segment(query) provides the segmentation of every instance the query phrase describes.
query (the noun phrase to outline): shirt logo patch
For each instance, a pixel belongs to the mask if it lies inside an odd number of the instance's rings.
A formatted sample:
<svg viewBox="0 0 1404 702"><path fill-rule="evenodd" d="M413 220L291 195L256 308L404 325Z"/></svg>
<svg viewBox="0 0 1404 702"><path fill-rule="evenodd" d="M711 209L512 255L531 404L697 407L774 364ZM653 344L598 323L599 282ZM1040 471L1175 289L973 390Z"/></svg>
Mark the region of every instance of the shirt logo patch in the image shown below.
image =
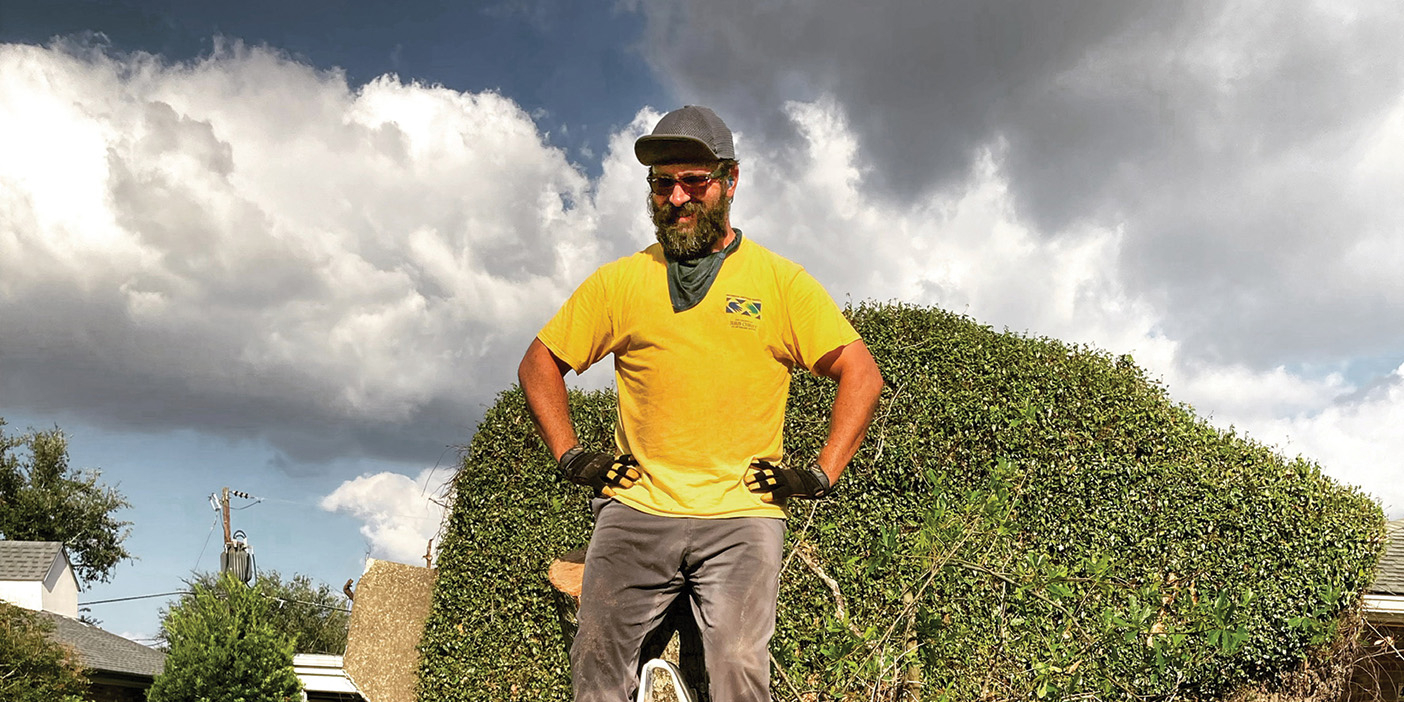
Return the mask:
<svg viewBox="0 0 1404 702"><path fill-rule="evenodd" d="M750 298L743 296L727 294L726 299L726 305L724 311L729 320L729 324L732 328L753 331L758 330L761 317L762 301L758 299Z"/></svg>
<svg viewBox="0 0 1404 702"><path fill-rule="evenodd" d="M735 295L727 295L725 312L728 314L734 314L758 320L761 318L761 311L762 301Z"/></svg>

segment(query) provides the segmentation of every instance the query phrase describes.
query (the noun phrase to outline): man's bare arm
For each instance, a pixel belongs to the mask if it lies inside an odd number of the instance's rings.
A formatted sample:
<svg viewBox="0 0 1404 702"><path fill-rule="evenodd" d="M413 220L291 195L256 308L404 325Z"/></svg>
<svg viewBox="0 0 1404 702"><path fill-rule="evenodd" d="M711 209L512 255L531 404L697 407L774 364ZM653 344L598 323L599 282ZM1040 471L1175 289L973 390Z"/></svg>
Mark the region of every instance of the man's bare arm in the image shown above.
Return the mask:
<svg viewBox="0 0 1404 702"><path fill-rule="evenodd" d="M518 374L519 383L525 394L528 408L539 434L554 458L558 460L567 451L578 444L578 440L571 420L564 377L570 366L558 358L538 339L533 339L520 364Z"/></svg>
<svg viewBox="0 0 1404 702"><path fill-rule="evenodd" d="M818 374L838 381L838 388L831 414L828 439L817 460L832 484L836 484L840 475L860 447L875 411L884 382L876 363L862 340L857 340L827 354L812 369Z"/></svg>

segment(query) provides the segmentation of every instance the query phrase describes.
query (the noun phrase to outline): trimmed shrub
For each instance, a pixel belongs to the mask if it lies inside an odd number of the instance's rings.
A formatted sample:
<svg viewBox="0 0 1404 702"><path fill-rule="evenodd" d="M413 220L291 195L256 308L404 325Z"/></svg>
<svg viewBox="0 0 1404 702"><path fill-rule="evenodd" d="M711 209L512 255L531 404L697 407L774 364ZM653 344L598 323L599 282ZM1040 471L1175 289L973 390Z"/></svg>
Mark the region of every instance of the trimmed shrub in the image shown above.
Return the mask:
<svg viewBox="0 0 1404 702"><path fill-rule="evenodd" d="M925 699L1013 699L1094 696L1104 699L1212 699L1277 678L1333 640L1339 618L1368 583L1381 548L1383 518L1379 507L1354 489L1334 483L1309 461L1285 459L1263 445L1212 427L1172 400L1127 357L991 329L941 310L893 304L866 304L849 312L889 382L867 440L831 499L792 505L774 654L776 699L896 699L906 690ZM488 411L454 482L454 502L441 547L434 605L422 640L421 699L427 702L493 699L568 700L568 661L545 569L554 557L586 543L591 529L585 493L561 480L535 433L519 389L511 389ZM786 413L786 450L800 460L815 455L825 439L834 383L797 372ZM615 410L611 392L571 393L576 429L586 445L610 446Z"/></svg>

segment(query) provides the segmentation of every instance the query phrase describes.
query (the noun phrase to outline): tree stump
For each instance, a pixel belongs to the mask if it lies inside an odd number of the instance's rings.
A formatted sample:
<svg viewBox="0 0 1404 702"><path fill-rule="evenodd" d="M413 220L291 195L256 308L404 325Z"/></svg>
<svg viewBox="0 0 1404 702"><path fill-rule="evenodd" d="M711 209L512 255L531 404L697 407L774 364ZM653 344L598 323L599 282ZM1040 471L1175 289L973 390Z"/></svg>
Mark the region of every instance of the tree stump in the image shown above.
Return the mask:
<svg viewBox="0 0 1404 702"><path fill-rule="evenodd" d="M561 625L567 653L573 645L574 636L578 629L576 618L581 593L584 567L585 549L578 549L567 553L555 559L548 568L547 577L555 591L555 601L557 614Z"/></svg>
<svg viewBox="0 0 1404 702"><path fill-rule="evenodd" d="M677 665L694 701L709 702L706 672L701 637L686 593L681 593L669 607L659 628L645 637L639 664L640 671L644 663L653 658L661 658ZM547 576L556 593L556 607L567 650L572 646L578 627L576 616L579 607L584 569L585 549L577 549L556 558L549 566ZM654 687L652 699L660 702L682 699L671 688L670 681Z"/></svg>

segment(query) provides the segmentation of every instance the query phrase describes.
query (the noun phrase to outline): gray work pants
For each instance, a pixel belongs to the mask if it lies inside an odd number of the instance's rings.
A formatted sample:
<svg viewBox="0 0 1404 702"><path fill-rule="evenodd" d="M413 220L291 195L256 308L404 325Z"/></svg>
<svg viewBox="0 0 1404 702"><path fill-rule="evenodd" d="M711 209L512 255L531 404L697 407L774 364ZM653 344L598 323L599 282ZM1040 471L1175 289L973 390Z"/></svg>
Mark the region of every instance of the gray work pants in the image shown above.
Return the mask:
<svg viewBox="0 0 1404 702"><path fill-rule="evenodd" d="M680 594L688 596L701 636L712 702L770 702L768 643L774 631L779 569L783 550L784 520L768 518L701 519L661 517L644 513L612 500L595 500L596 524L586 555L576 638L570 652L575 702L622 702L636 695L643 639L661 624L667 609Z"/></svg>

